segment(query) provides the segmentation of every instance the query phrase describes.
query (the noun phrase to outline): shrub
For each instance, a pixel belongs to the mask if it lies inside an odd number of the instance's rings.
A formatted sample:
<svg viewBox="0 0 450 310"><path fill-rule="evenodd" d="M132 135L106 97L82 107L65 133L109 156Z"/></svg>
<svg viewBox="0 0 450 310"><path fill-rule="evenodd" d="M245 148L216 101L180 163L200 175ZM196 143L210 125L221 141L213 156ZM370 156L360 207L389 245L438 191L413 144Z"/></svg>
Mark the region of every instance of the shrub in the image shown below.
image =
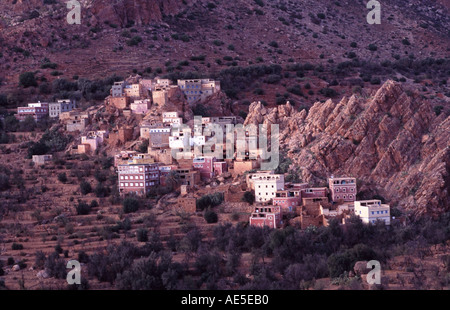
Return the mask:
<svg viewBox="0 0 450 310"><path fill-rule="evenodd" d="M209 209L205 211L204 216L205 219L207 223L217 223L218 219L218 217L217 213Z"/></svg>
<svg viewBox="0 0 450 310"><path fill-rule="evenodd" d="M86 215L90 213L91 208L87 203L83 202L80 201L76 207L77 214L80 215Z"/></svg>
<svg viewBox="0 0 450 310"><path fill-rule="evenodd" d="M63 249L62 246L58 243L55 247L55 249L54 247L56 253L60 254L63 253Z"/></svg>
<svg viewBox="0 0 450 310"><path fill-rule="evenodd" d="M251 204L255 201L255 197L252 191L246 191L243 196L242 199L242 200Z"/></svg>
<svg viewBox="0 0 450 310"><path fill-rule="evenodd" d="M65 172L61 172L63 173L59 173L58 176L58 180L62 183L66 183L68 181L67 176Z"/></svg>
<svg viewBox="0 0 450 310"><path fill-rule="evenodd" d="M139 208L139 202L136 198L132 197L128 197L123 200L123 209L124 213L131 213L136 212Z"/></svg>
<svg viewBox="0 0 450 310"><path fill-rule="evenodd" d="M19 77L19 85L25 88L32 87L36 87L38 86L35 75L33 72L24 72L26 73L22 73Z"/></svg>
<svg viewBox="0 0 450 310"><path fill-rule="evenodd" d="M350 45L352 48L356 48L357 47L357 43L355 42L351 42Z"/></svg>
<svg viewBox="0 0 450 310"><path fill-rule="evenodd" d="M281 79L281 76L277 74L273 74L269 75L266 79L265 82L269 84L274 84L278 83Z"/></svg>
<svg viewBox="0 0 450 310"><path fill-rule="evenodd" d="M82 195L86 195L92 192L92 188L89 182L83 180L80 184L80 188Z"/></svg>
<svg viewBox="0 0 450 310"><path fill-rule="evenodd" d="M369 44L368 49L371 51L376 51L377 50L377 46L374 44Z"/></svg>
<svg viewBox="0 0 450 310"><path fill-rule="evenodd" d="M408 39L406 38L405 37L402 41L402 44L405 45L410 45L410 43Z"/></svg>
<svg viewBox="0 0 450 310"><path fill-rule="evenodd" d="M254 0L255 3L261 7L264 7L264 3L263 0Z"/></svg>
<svg viewBox="0 0 450 310"><path fill-rule="evenodd" d="M3 173L0 173L0 191L3 191L9 189L11 187L9 179L9 176Z"/></svg>
<svg viewBox="0 0 450 310"><path fill-rule="evenodd" d="M24 248L22 244L17 243L13 243L12 246L12 250L23 250L23 248Z"/></svg>
<svg viewBox="0 0 450 310"><path fill-rule="evenodd" d="M279 47L278 43L275 41L271 41L268 45L272 47L277 48Z"/></svg>
<svg viewBox="0 0 450 310"><path fill-rule="evenodd" d="M148 240L148 230L144 228L139 228L136 233L137 239L139 242L147 242Z"/></svg>
<svg viewBox="0 0 450 310"><path fill-rule="evenodd" d="M58 253L54 252L47 257L47 258L44 265L50 277L53 277L57 279L65 279L67 275L66 268L66 264L64 260L60 258Z"/></svg>
<svg viewBox="0 0 450 310"><path fill-rule="evenodd" d="M330 98L335 97L337 94L336 90L329 88L322 88L319 92L323 95Z"/></svg>
<svg viewBox="0 0 450 310"><path fill-rule="evenodd" d="M303 94L301 90L301 89L300 85L295 85L293 86L292 86L288 88L287 87L287 91L296 95L302 96Z"/></svg>
<svg viewBox="0 0 450 310"><path fill-rule="evenodd" d="M128 39L127 44L129 46L137 46L141 41L142 43L142 37L138 36L136 36L132 37L129 41Z"/></svg>

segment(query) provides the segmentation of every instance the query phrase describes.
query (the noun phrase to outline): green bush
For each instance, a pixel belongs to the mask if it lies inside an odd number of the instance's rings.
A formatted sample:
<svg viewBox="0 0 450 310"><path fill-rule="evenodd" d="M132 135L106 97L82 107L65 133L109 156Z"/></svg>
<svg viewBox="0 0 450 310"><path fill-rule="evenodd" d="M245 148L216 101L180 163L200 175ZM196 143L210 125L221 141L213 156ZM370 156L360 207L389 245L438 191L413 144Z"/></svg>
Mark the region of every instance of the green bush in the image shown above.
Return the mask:
<svg viewBox="0 0 450 310"><path fill-rule="evenodd" d="M136 36L132 37L129 41L128 39L127 44L129 46L137 46L141 41L142 43L142 37L138 36Z"/></svg>
<svg viewBox="0 0 450 310"><path fill-rule="evenodd" d="M218 217L217 213L209 209L205 211L204 216L205 219L207 223L217 223L218 219Z"/></svg>
<svg viewBox="0 0 450 310"><path fill-rule="evenodd" d="M243 196L242 199L242 201L249 202L247 203L253 204L255 200L255 196L252 191L246 191Z"/></svg>
<svg viewBox="0 0 450 310"><path fill-rule="evenodd" d="M275 41L271 41L268 45L272 47L277 48L279 47L278 43Z"/></svg>
<svg viewBox="0 0 450 310"><path fill-rule="evenodd" d="M66 183L68 179L67 180L67 176L65 172L61 172L63 173L59 173L58 176L58 180L62 183Z"/></svg>
<svg viewBox="0 0 450 310"><path fill-rule="evenodd" d="M32 87L37 87L38 85L35 75L33 72L24 72L26 73L22 73L19 77L19 85L25 88Z"/></svg>
<svg viewBox="0 0 450 310"><path fill-rule="evenodd" d="M23 248L24 248L22 244L17 243L13 243L12 246L12 250L23 250Z"/></svg>
<svg viewBox="0 0 450 310"><path fill-rule="evenodd" d="M136 233L137 239L137 241L142 242L147 242L148 240L148 230L144 228L139 228Z"/></svg>
<svg viewBox="0 0 450 310"><path fill-rule="evenodd" d="M124 213L131 213L136 212L139 208L139 202L136 198L132 197L128 197L123 200L123 209Z"/></svg>
<svg viewBox="0 0 450 310"><path fill-rule="evenodd" d="M90 205L86 204L88 203L82 202L80 201L76 207L76 211L78 215L85 215L89 214L89 213L91 209Z"/></svg>
<svg viewBox="0 0 450 310"><path fill-rule="evenodd" d="M80 188L82 195L86 195L92 192L92 188L89 182L83 180L80 184Z"/></svg>

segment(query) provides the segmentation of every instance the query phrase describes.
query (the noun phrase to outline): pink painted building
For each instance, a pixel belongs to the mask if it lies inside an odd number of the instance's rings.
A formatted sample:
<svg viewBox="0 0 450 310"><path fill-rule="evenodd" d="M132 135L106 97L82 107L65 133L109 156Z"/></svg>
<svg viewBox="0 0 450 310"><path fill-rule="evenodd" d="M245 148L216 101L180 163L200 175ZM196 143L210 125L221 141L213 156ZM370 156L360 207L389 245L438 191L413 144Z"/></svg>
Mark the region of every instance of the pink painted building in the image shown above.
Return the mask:
<svg viewBox="0 0 450 310"><path fill-rule="evenodd" d="M143 196L147 193L154 187L159 185L159 171L158 164L154 163L155 164L140 164L118 165L119 191L121 195L132 193L137 194L135 195Z"/></svg>
<svg viewBox="0 0 450 310"><path fill-rule="evenodd" d="M321 187L323 188L306 188L301 190L301 198L318 198L327 197L327 188L325 187Z"/></svg>
<svg viewBox="0 0 450 310"><path fill-rule="evenodd" d="M206 156L204 157L198 157L193 159L193 169L199 171L200 175L202 179L211 179L214 175L214 162L216 162L216 157Z"/></svg>
<svg viewBox="0 0 450 310"><path fill-rule="evenodd" d="M213 163L214 175L217 176L218 176L228 171L228 166L226 162L224 161L220 162L215 162Z"/></svg>
<svg viewBox="0 0 450 310"><path fill-rule="evenodd" d="M18 107L17 110L16 118L20 121L24 120L29 116L33 117L35 121L39 121L49 114L49 104L47 103L42 103L38 102L40 103L31 103L26 107Z"/></svg>
<svg viewBox="0 0 450 310"><path fill-rule="evenodd" d="M348 202L354 202L356 199L357 189L356 182L356 178L346 177L338 178L330 177L329 180L329 185L331 196L333 202L341 201Z"/></svg>
<svg viewBox="0 0 450 310"><path fill-rule="evenodd" d="M298 192L289 190L284 190L286 191L277 191L274 198L272 200L274 206L280 206L283 212L295 212L296 208L301 205L301 197Z"/></svg>
<svg viewBox="0 0 450 310"><path fill-rule="evenodd" d="M271 228L277 228L281 227L282 212L280 206L262 206L260 207L255 207L254 211L251 215L249 221L251 226L262 227L267 226Z"/></svg>

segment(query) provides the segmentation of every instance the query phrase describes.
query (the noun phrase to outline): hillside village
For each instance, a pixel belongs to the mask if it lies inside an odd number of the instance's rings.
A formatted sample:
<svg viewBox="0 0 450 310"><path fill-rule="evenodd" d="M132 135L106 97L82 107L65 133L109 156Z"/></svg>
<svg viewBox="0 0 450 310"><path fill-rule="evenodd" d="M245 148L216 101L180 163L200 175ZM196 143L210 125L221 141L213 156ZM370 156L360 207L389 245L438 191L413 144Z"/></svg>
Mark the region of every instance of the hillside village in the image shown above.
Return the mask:
<svg viewBox="0 0 450 310"><path fill-rule="evenodd" d="M355 177L347 176L338 177L330 176L326 187L313 187L306 183L296 183L285 180L285 174L272 171L260 171L262 150L258 148L257 137L247 130L244 139L233 128L232 156L226 156L228 149L226 145L229 136L225 136L221 142L216 139L215 132L207 131L210 125L216 125L224 133L228 126L235 126L239 120L234 116L200 117L198 124L184 117L186 109L167 111L160 109L155 114L155 108L170 106L174 96L184 95L188 105L204 102L208 97L220 91L220 82L207 79L197 80L179 80L176 86L167 79L143 79L138 76L132 76L126 80L114 83L109 96L105 100L105 107L114 109L119 116L128 117L133 114L143 116L138 126L138 139L142 145L147 145L147 152L143 153L125 148L114 154L114 166L117 172L119 196L134 195L144 197L162 187L180 191L180 196L172 208L193 214L201 210L202 198L199 189L206 188L211 193L219 193L225 203L235 203L237 212L249 212L249 224L261 227L279 228L288 223L305 229L311 226L326 226L329 218L339 218L342 224L352 214L356 214L366 223L374 223L379 219L389 225L391 221L390 207L379 200L367 200L357 201L357 182ZM77 108L76 102L68 99L52 103L31 103L26 107L17 108L17 119L23 120L30 115L37 122L47 115L65 125L66 132L80 133L80 143L72 145L67 153L93 155L105 144L116 144L123 145L134 138L136 129L130 126L117 127L113 132L106 130L86 130L95 124L92 113ZM44 164L51 159L51 155L33 155L33 163ZM215 155L204 156L204 151L212 146ZM238 180L245 175L244 185ZM181 127L186 122L191 126ZM241 142L246 147L240 148Z"/></svg>
<svg viewBox="0 0 450 310"><path fill-rule="evenodd" d="M114 83L103 103L90 106L72 99L60 99L55 102L38 102L17 108L14 118L23 128L32 124L50 124L40 132L14 133L11 143L0 149L7 160L1 168L5 176L14 167L9 186L3 189L2 228L0 255L6 259L3 270L8 288L62 287L66 273L61 262L72 257L77 259L85 266L84 277L93 288L131 288L123 279L134 258L154 252L163 255L162 249L170 249L173 268L186 268L168 284L147 284L154 288L202 288L217 287L216 280L228 274L243 275L227 282L224 288L238 288L245 284L251 287L258 282L258 268L265 265L265 258L277 268L274 285L298 286L285 282L284 276L290 269L285 269L283 260L294 263L299 255L317 255L319 269L306 275L300 272L301 285L333 288L354 285L359 288L368 287L362 280L366 272L355 267L375 257L385 261L399 240L410 240L406 231L419 227L396 208L392 208L378 192L371 193L362 185L358 175L328 174L325 182L305 182L297 172L298 164L286 156L284 149L276 150L277 127L259 127L255 124L273 125L294 111L289 102L267 111L260 102L252 103L247 119L231 114L223 105L220 82L207 79L193 80L143 79L138 74ZM416 273L417 265L411 259L391 258L383 287L426 286L440 285L427 270L427 281ZM350 261L341 267L340 256L330 256L324 263L323 250L338 245L322 247L323 241L332 242L333 238L320 236L332 232L339 232L350 246L342 255L355 252ZM431 255L423 243L411 245L409 241L406 247L421 257L428 255L427 265L434 266L445 259L446 245L435 247ZM308 250L286 257L280 252L286 247L290 233L296 234L294 243L300 244L309 238L318 238ZM130 251L130 261L115 271L102 272L99 268L111 268L112 260L123 260L122 251ZM206 281L200 271L206 258L220 265L220 271L204 271L213 278ZM361 252L360 238L369 238L383 255L367 247ZM427 234L427 242L437 242L446 236L435 232ZM234 245L243 232L247 239L244 245ZM388 81L379 93L396 84ZM383 234L389 234L389 245L385 245ZM194 277L196 284L189 284L185 278ZM272 169L263 169L274 161L277 165ZM288 134L289 126L283 126L282 135ZM299 111L300 119L305 117L305 111ZM325 107L333 102L328 101L319 105ZM329 280L314 282L329 275ZM3 122L12 122L10 115ZM424 230L430 230L430 225L424 225ZM195 114L206 110L212 113ZM218 246L222 241L229 246ZM209 253L204 247L213 247ZM260 138L268 133L266 140Z"/></svg>

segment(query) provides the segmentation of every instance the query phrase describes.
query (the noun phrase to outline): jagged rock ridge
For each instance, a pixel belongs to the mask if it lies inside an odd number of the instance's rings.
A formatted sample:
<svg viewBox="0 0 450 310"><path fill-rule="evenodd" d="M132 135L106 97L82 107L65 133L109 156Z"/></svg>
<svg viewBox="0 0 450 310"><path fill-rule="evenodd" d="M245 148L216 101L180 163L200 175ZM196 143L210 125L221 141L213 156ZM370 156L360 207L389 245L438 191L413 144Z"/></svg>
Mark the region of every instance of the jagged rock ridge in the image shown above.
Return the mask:
<svg viewBox="0 0 450 310"><path fill-rule="evenodd" d="M429 102L412 93L408 95L401 85L392 81L387 81L372 98L364 99L355 95L349 98L345 97L338 103L329 100L324 103L316 102L307 114L306 110L298 112L289 104L270 109L265 108L261 103L255 102L250 106L250 113L244 123L280 124L281 144L285 146L288 155L299 169L303 181L322 183L331 175L339 176L348 175L357 177L360 181L360 197L371 198L376 194L383 196L392 203L412 211L417 215L424 213L436 215L448 210L450 206L449 198L450 182L449 170L450 162L450 149L448 135L450 131L450 118L444 115L436 116Z"/></svg>

